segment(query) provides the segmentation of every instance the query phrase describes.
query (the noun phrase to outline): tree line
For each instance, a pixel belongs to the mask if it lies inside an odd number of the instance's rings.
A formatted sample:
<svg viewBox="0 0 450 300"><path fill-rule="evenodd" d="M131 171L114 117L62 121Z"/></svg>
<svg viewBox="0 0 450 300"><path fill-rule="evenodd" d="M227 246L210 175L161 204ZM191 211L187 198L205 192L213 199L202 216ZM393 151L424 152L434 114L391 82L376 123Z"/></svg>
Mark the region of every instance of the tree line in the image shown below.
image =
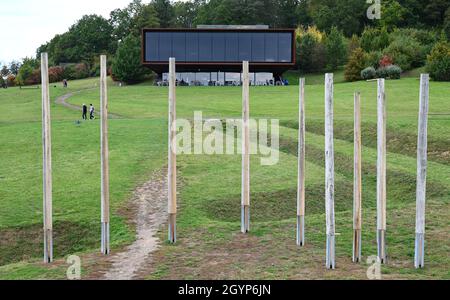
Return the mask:
<svg viewBox="0 0 450 300"><path fill-rule="evenodd" d="M443 34L448 41L450 37L450 0L381 0L383 17L379 20L370 20L367 16L367 10L372 4L365 0L195 0L186 2L163 0L153 0L146 4L139 0L134 0L126 7L113 10L108 19L97 15L85 15L69 28L67 32L57 35L51 40L37 49L36 58L25 58L14 76L19 84L34 83L39 80L38 71L39 65L38 60L42 52L48 52L55 80L62 78L73 79L99 75L99 54L106 54L115 59L110 64L110 72L116 79L127 82L141 81L149 72L140 66L140 36L142 28L192 28L199 24L214 25L223 24L228 25L239 24L243 25L262 24L269 25L273 28L299 28L298 32L300 53L299 68L305 71L319 71L325 68L332 70L348 60L348 46L354 36L360 38L368 55L372 51L384 51L391 44L394 33L406 28L420 31L419 36L429 33L435 37ZM373 43L385 37L389 40L380 46L371 48L364 44ZM403 45L393 45L390 52L398 55ZM382 36L368 37L370 31L382 32ZM304 61L309 51L316 54L314 58ZM420 54L422 58L430 53L431 49ZM414 47L414 41L408 40L410 48ZM315 30L317 34L311 34L311 27ZM408 66L408 62L401 63ZM400 59L405 60L405 55Z"/></svg>

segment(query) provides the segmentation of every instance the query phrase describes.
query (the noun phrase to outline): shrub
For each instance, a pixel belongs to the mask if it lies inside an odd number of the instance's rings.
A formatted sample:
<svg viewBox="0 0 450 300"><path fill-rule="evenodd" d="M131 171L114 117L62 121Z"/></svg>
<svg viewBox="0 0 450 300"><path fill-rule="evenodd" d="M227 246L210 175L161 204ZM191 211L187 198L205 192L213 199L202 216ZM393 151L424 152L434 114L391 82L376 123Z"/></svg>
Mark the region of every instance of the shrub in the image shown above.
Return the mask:
<svg viewBox="0 0 450 300"><path fill-rule="evenodd" d="M419 67L424 65L426 56L426 50L424 46L423 46L413 38L408 36L399 36L384 50L384 54L390 56L395 64L400 66L404 71L409 70L415 67Z"/></svg>
<svg viewBox="0 0 450 300"><path fill-rule="evenodd" d="M326 51L322 41L323 41L323 34L314 27L310 27L307 31L301 31L297 30L297 56L298 68L305 72L312 72L319 71L323 70L326 64Z"/></svg>
<svg viewBox="0 0 450 300"><path fill-rule="evenodd" d="M419 43L423 48L425 55L430 53L434 45L438 40L438 36L435 31L421 29L411 28L404 28L400 29L395 29L390 35L390 41L394 41L399 38L406 36L413 39Z"/></svg>
<svg viewBox="0 0 450 300"><path fill-rule="evenodd" d="M380 61L379 64L380 67L385 67L390 66L394 64L393 60L390 56L386 55L384 55Z"/></svg>
<svg viewBox="0 0 450 300"><path fill-rule="evenodd" d="M393 65L389 65L391 66L384 67L380 67L376 72L376 74L378 78L395 79L400 79L402 71L402 70L399 66Z"/></svg>
<svg viewBox="0 0 450 300"><path fill-rule="evenodd" d="M62 67L58 66L54 67L50 67L48 71L49 77L49 82L52 83L62 81L64 76L64 70Z"/></svg>
<svg viewBox="0 0 450 300"><path fill-rule="evenodd" d="M450 81L450 45L447 41L442 41L437 43L431 52L427 59L426 69L432 79L438 81Z"/></svg>
<svg viewBox="0 0 450 300"><path fill-rule="evenodd" d="M366 56L365 66L369 67L370 66L371 66L376 69L379 68L379 64L383 56L381 52L382 51L372 51L366 54Z"/></svg>
<svg viewBox="0 0 450 300"><path fill-rule="evenodd" d="M361 72L365 67L366 56L362 48L356 48L350 57L348 63L345 68L345 77L346 81L354 81L361 80Z"/></svg>
<svg viewBox="0 0 450 300"><path fill-rule="evenodd" d="M139 38L129 35L120 44L116 53L115 58L112 65L112 71L115 78L126 83L136 83L142 81L149 72L146 68L142 67L141 62L141 55L140 42Z"/></svg>
<svg viewBox="0 0 450 300"><path fill-rule="evenodd" d="M377 74L376 69L372 67L369 67L361 71L361 78L365 80L368 80L376 78Z"/></svg>
<svg viewBox="0 0 450 300"><path fill-rule="evenodd" d="M386 29L387 28L378 29L370 27L366 28L362 34L361 39L361 47L367 52L375 51L379 51L385 49L389 44L389 35Z"/></svg>
<svg viewBox="0 0 450 300"><path fill-rule="evenodd" d="M80 63L75 65L75 79L81 79L88 78L89 76L89 71L88 66L84 63Z"/></svg>
<svg viewBox="0 0 450 300"><path fill-rule="evenodd" d="M7 78L7 84L9 87L13 87L16 86L17 82L16 80L16 76L12 74L10 74Z"/></svg>

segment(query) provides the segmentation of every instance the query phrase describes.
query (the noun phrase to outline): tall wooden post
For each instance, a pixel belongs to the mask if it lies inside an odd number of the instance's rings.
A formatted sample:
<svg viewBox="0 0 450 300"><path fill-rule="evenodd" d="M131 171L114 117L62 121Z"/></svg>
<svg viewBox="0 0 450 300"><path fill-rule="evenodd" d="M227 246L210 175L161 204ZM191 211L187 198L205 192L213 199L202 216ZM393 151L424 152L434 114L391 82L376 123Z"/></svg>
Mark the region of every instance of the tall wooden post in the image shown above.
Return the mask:
<svg viewBox="0 0 450 300"><path fill-rule="evenodd" d="M168 202L169 224L169 243L176 243L177 236L176 231L177 209L177 177L176 134L176 63L175 58L170 58L169 63L169 155L168 178Z"/></svg>
<svg viewBox="0 0 450 300"><path fill-rule="evenodd" d="M418 145L417 168L417 175L416 222L416 232L415 255L415 268L424 268L425 234L425 217L426 195L427 160L427 147L428 149L427 141L428 121L429 99L429 74L421 74L420 97L419 123L418 136Z"/></svg>
<svg viewBox="0 0 450 300"><path fill-rule="evenodd" d="M377 233L378 255L380 260L384 265L387 261L386 244L386 185L386 123L387 117L386 108L385 79L378 79L378 130L377 134L378 144L377 179Z"/></svg>
<svg viewBox="0 0 450 300"><path fill-rule="evenodd" d="M305 125L305 78L301 78L299 84L299 135L298 158L298 181L297 204L297 245L301 247L305 245L305 178L305 158L306 154L305 143L305 132L306 134Z"/></svg>
<svg viewBox="0 0 450 300"><path fill-rule="evenodd" d="M325 80L325 148L326 170L326 220L327 242L326 265L327 269L335 269L335 223L334 190L335 181L334 178L335 174L334 165L334 128L333 124L334 120L333 104L334 84L334 74L327 73Z"/></svg>
<svg viewBox="0 0 450 300"><path fill-rule="evenodd" d="M353 248L353 262L357 263L361 262L361 244L362 240L361 236L362 224L362 173L361 130L361 96L359 92L354 94L354 204L353 225L354 229Z"/></svg>
<svg viewBox="0 0 450 300"><path fill-rule="evenodd" d="M52 175L51 126L50 103L48 67L48 53L41 53L41 63L42 109L42 131L43 153L43 200L44 246L44 259L45 263L51 263L53 260L53 235L52 200Z"/></svg>
<svg viewBox="0 0 450 300"><path fill-rule="evenodd" d="M250 115L249 108L249 62L244 60L243 65L243 73L242 77L243 83L242 91L243 105L243 119L242 142L243 151L242 152L242 198L241 229L242 233L248 233L250 230L250 138L249 115Z"/></svg>
<svg viewBox="0 0 450 300"><path fill-rule="evenodd" d="M101 221L102 225L101 246L101 251L104 255L108 255L110 252L110 202L109 179L109 153L108 130L108 106L107 83L107 59L106 55L101 55L100 60L101 71L100 76L100 88L101 118Z"/></svg>

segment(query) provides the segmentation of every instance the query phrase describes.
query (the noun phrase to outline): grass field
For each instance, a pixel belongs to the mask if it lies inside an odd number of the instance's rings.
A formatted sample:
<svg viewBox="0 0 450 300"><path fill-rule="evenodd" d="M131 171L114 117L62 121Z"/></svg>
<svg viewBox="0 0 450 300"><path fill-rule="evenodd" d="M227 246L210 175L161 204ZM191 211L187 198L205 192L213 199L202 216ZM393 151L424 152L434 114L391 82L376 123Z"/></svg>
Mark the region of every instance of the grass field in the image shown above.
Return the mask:
<svg viewBox="0 0 450 300"><path fill-rule="evenodd" d="M280 132L281 155L279 164L271 167L261 167L257 156L252 158L251 194L252 208L252 232L247 236L240 235L240 156L179 156L179 174L183 182L180 189L179 242L176 246L165 244L154 255L155 264L147 267L147 279L366 279L367 264L355 265L351 263L353 177L353 92L361 90L363 115L363 189L364 215L363 256L376 255L376 82L340 83L341 73L336 75L335 96L337 264L337 271L325 272L324 159L324 88L318 75L308 76L307 97L307 245L303 250L295 247L296 197L296 150L298 98L298 87L251 87L251 117L279 119L282 126ZM55 104L56 97L78 90L92 88L97 80L70 82L70 90L65 90L59 86L52 88L52 115L54 188L55 250L58 262L50 267L41 264L42 246L41 228L42 216L41 133L40 90L11 88L0 92L0 279L65 278L64 257L76 253L87 259L83 267L85 277L95 270L95 263L89 256L99 248L100 185L99 124L98 120L79 124L80 114ZM405 279L450 279L450 99L450 83L431 83L430 97L426 269L416 271L412 266L414 250L416 148L419 82L416 77L387 82L388 120L388 240L389 264L382 269L385 278ZM167 147L167 89L143 84L134 86L118 87L110 83L110 112L122 117L110 120L112 227L113 248L118 249L133 240L133 228L127 225L126 206L132 191L155 171L165 167ZM241 114L241 90L237 87L181 87L177 89L178 117L193 119L193 111L202 111L204 118L239 118ZM67 101L73 104L92 103L99 108L99 90L91 89L75 95ZM166 240L166 232L161 230L161 239Z"/></svg>

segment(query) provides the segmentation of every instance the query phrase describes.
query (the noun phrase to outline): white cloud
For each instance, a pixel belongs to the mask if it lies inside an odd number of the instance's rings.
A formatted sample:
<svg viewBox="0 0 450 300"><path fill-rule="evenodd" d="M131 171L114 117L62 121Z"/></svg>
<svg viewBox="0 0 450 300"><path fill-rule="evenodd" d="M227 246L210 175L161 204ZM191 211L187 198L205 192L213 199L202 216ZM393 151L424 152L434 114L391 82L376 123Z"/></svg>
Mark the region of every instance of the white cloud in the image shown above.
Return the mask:
<svg viewBox="0 0 450 300"><path fill-rule="evenodd" d="M26 56L34 56L37 48L42 44L48 41L56 34L65 32L74 22L86 14L98 14L108 18L110 11L127 6L132 0L16 0L12 1L1 1L0 6L0 22L1 26L0 45L0 62L9 62L14 59L18 60Z"/></svg>

